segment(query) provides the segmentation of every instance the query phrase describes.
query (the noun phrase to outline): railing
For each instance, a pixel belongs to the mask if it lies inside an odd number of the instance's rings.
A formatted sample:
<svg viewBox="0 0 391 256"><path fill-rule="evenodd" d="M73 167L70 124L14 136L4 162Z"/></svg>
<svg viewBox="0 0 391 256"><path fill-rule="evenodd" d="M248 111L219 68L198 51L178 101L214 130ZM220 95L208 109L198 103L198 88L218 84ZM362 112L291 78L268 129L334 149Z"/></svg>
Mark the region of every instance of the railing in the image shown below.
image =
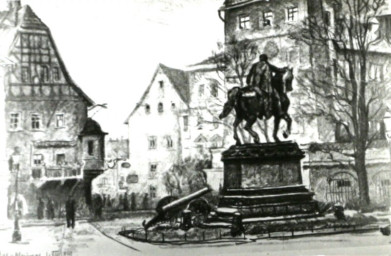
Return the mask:
<svg viewBox="0 0 391 256"><path fill-rule="evenodd" d="M60 180L72 178L79 178L83 177L84 169L84 164L82 165L73 165L51 166L43 166L39 169L40 168L33 168L33 172L32 174L33 178L39 178L42 180Z"/></svg>

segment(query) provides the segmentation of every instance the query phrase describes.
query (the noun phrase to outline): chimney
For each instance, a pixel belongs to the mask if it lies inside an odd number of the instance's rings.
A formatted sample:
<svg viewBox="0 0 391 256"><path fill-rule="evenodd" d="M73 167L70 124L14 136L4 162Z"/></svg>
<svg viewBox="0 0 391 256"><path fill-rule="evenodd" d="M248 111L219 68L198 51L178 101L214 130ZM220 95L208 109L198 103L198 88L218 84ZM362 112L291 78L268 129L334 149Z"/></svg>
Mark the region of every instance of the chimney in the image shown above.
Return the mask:
<svg viewBox="0 0 391 256"><path fill-rule="evenodd" d="M9 11L13 11L11 10L18 11L21 7L21 1L19 0L7 0L8 4L8 7Z"/></svg>
<svg viewBox="0 0 391 256"><path fill-rule="evenodd" d="M18 12L21 7L21 0L7 0L9 12L12 12L14 15L14 25L17 26L18 22Z"/></svg>

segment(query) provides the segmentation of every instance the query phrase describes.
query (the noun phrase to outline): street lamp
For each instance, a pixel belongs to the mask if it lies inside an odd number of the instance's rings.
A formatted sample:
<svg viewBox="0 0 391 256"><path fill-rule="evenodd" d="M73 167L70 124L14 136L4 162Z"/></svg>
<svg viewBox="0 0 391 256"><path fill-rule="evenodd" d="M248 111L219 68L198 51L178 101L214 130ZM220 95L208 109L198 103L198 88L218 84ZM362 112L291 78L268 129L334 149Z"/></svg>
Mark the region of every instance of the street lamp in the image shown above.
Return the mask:
<svg viewBox="0 0 391 256"><path fill-rule="evenodd" d="M10 163L10 168L11 172L15 173L15 188L14 209L14 229L12 237L12 242L17 242L21 241L21 235L19 223L19 213L20 209L18 207L18 178L20 166L20 157L21 159L20 151L18 147L14 147L14 152L11 156Z"/></svg>

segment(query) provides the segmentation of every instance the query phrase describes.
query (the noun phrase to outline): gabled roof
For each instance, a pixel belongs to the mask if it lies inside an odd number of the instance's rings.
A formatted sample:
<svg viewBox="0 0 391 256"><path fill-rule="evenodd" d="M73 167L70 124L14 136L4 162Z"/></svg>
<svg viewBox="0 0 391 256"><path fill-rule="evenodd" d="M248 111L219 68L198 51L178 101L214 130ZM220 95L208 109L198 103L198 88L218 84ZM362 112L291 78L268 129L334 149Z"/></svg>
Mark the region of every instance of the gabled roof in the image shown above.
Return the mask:
<svg viewBox="0 0 391 256"><path fill-rule="evenodd" d="M167 76L177 92L183 101L188 104L190 100L189 80L189 76L188 73L182 70L171 68L166 66L162 64L159 65L162 70Z"/></svg>
<svg viewBox="0 0 391 256"><path fill-rule="evenodd" d="M87 102L88 106L91 106L95 104L94 101L85 94L80 87L77 86L70 76L60 55L49 29L39 18L33 11L30 6L26 5L17 11L11 10L0 13L0 63L8 60L10 48L14 41L18 31L33 30L38 30L45 31L47 34L51 44L54 48L54 52L59 62L61 68L67 81L79 95Z"/></svg>
<svg viewBox="0 0 391 256"><path fill-rule="evenodd" d="M178 69L171 68L163 64L159 64L153 76L149 85L143 94L136 106L130 114L125 121L125 125L129 123L129 120L141 105L145 99L148 94L160 69L166 75L181 99L187 106L190 102L190 97L189 72Z"/></svg>

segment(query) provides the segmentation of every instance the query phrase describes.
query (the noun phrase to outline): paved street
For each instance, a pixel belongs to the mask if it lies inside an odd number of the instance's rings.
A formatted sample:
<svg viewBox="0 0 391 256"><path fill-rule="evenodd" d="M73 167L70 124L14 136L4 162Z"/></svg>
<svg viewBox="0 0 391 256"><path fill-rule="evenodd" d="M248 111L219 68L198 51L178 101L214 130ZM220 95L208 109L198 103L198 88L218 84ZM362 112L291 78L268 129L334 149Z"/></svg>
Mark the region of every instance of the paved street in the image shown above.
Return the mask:
<svg viewBox="0 0 391 256"><path fill-rule="evenodd" d="M22 228L23 242L20 244L11 244L12 229L0 230L0 255L16 255L17 252L23 255L59 255L52 252L62 252L62 255L80 255L84 256L91 255L157 255L161 256L166 255L189 255L190 250L192 256L199 255L248 255L256 253L258 255L342 255L391 255L391 237L382 236L380 232L374 232L362 234L350 234L315 237L311 237L282 240L274 239L270 240L266 239L251 243L241 244L188 245L176 246L158 246L145 243L137 242L115 235L115 233L103 233L95 228L95 225L83 221L77 223L75 230L70 230L62 226L44 226Z"/></svg>

